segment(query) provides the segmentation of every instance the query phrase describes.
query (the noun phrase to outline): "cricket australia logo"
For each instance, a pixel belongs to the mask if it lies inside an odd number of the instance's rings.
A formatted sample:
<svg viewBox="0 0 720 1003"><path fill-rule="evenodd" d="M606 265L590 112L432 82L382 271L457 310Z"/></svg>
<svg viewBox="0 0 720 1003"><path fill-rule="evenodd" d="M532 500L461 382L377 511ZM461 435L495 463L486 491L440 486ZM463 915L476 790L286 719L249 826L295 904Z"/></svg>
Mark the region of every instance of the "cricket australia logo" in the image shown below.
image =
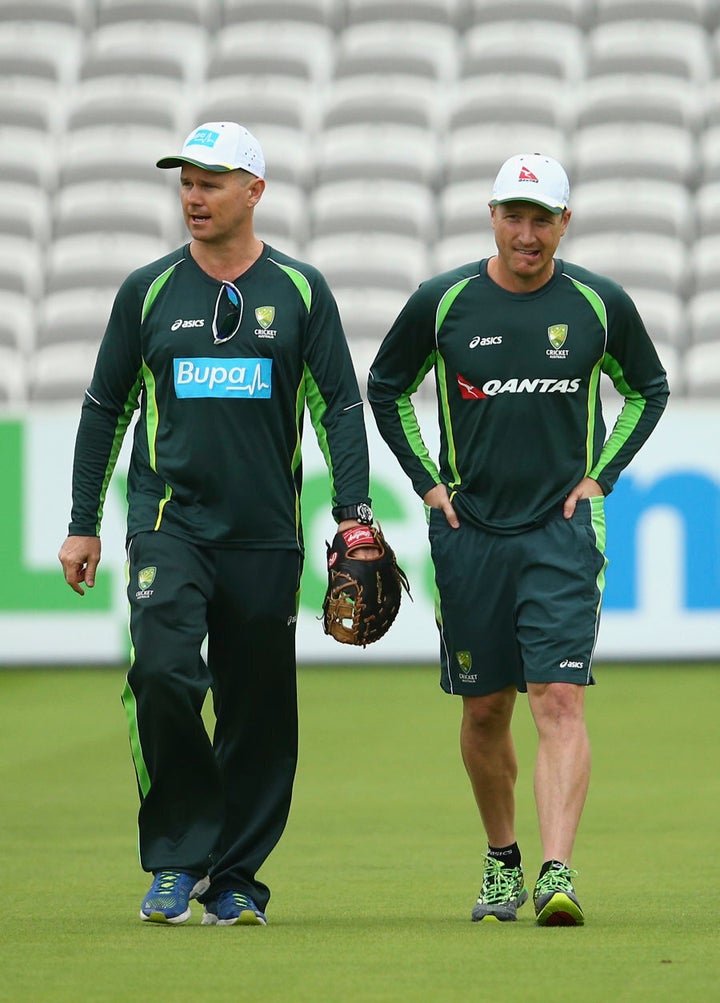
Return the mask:
<svg viewBox="0 0 720 1003"><path fill-rule="evenodd" d="M255 318L260 327L255 330L255 335L259 338L275 338L277 331L270 328L275 318L275 306L262 306L255 309Z"/></svg>
<svg viewBox="0 0 720 1003"><path fill-rule="evenodd" d="M143 599L151 597L154 590L150 587L153 585L157 571L157 567L151 566L141 569L138 573L137 579L138 587L135 598L138 599Z"/></svg>
<svg viewBox="0 0 720 1003"><path fill-rule="evenodd" d="M457 651L456 656L461 680L465 682L473 682L477 680L477 675L472 673L472 654L468 651Z"/></svg>
<svg viewBox="0 0 720 1003"><path fill-rule="evenodd" d="M546 355L550 358L557 358L559 359L566 358L569 354L567 349L562 349L565 343L568 335L568 324L556 324L548 327L547 334L550 344L553 348L546 350Z"/></svg>

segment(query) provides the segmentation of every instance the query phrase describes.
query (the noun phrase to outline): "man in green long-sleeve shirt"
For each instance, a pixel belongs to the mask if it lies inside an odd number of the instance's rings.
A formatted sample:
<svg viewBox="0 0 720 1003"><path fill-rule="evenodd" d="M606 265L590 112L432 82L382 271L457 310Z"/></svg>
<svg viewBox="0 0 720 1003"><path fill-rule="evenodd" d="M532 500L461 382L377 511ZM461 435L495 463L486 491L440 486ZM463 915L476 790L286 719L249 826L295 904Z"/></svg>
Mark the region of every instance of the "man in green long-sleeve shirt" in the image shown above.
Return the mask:
<svg viewBox="0 0 720 1003"><path fill-rule="evenodd" d="M489 206L498 255L454 269L423 283L409 300L385 339L369 372L368 395L380 431L428 508L429 533L437 587L442 689L462 697L461 750L488 840L481 893L471 915L474 921L513 921L527 894L515 832L514 786L518 770L510 725L517 692L526 690L538 733L535 790L543 857L533 899L539 925L572 925L584 922L569 863L589 783L590 749L584 718L584 688L594 682L591 669L606 568L603 497L658 423L668 395L666 375L631 298L613 281L553 257L570 220L568 179L560 163L535 153L510 157L498 172ZM425 448L410 397L431 369L436 380L440 437L439 466ZM622 412L607 438L600 405L600 374L606 372L625 401Z"/></svg>
<svg viewBox="0 0 720 1003"><path fill-rule="evenodd" d="M78 593L93 585L100 556L100 528L105 492L129 421L139 407L129 467L127 547L132 661L123 695L140 797L139 842L141 865L155 877L141 908L141 919L174 924L188 920L192 896L203 901L205 924L264 924L269 890L255 875L277 842L287 821L297 757L297 718L295 637L303 548L300 504L302 419L307 406L330 473L333 513L341 530L373 521L368 494L369 464L361 398L335 302L319 271L266 245L254 235L253 212L265 188L263 154L256 138L235 122L211 122L192 130L179 154L158 161L160 168L180 167L181 205L192 242L130 274L117 294L82 409L75 450L71 523L59 555L67 582ZM201 708L211 688L216 720L212 741L203 726ZM200 652L207 635L207 666Z"/></svg>

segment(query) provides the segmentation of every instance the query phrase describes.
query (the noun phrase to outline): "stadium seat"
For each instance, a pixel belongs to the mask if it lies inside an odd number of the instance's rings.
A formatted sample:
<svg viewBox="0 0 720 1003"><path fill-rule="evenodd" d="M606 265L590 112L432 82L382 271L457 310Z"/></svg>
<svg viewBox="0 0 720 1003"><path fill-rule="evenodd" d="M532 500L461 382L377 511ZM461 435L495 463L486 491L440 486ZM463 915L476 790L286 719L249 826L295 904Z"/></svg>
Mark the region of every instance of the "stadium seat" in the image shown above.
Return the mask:
<svg viewBox="0 0 720 1003"><path fill-rule="evenodd" d="M48 294L39 305L37 313L37 325L36 346L40 351L49 345L76 342L88 342L97 350L105 330L117 289L111 286L101 288L90 286L81 287Z"/></svg>
<svg viewBox="0 0 720 1003"><path fill-rule="evenodd" d="M458 60L457 32L450 25L399 19L395 20L377 20L348 26L338 37L334 75L335 79L372 74L397 74L446 83L454 79Z"/></svg>
<svg viewBox="0 0 720 1003"><path fill-rule="evenodd" d="M565 110L568 104L567 90L562 82L547 75L527 74L518 74L512 77L512 87L508 83L508 79L502 72L467 79L443 100L449 133L461 128L480 128L490 125L502 126L508 122L561 129L565 126Z"/></svg>
<svg viewBox="0 0 720 1003"><path fill-rule="evenodd" d="M434 239L435 230L435 199L428 186L414 182L373 178L316 185L310 200L310 213L313 237L349 233L390 233L426 241Z"/></svg>
<svg viewBox="0 0 720 1003"><path fill-rule="evenodd" d="M677 20L698 24L704 23L710 6L715 0L593 0L593 16L596 23L601 24L608 22L642 19Z"/></svg>
<svg viewBox="0 0 720 1003"><path fill-rule="evenodd" d="M82 402L84 393L90 382L97 353L97 345L87 341L81 341L50 345L37 351L28 362L27 371L28 398L31 404L56 404L73 403L79 406Z"/></svg>
<svg viewBox="0 0 720 1003"><path fill-rule="evenodd" d="M10 77L0 75L0 128L31 130L45 133L52 138L60 131L62 123L61 109L62 105L60 90L53 81L40 78Z"/></svg>
<svg viewBox="0 0 720 1003"><path fill-rule="evenodd" d="M36 241L40 244L44 244L50 236L51 229L50 200L48 193L44 188L36 184L7 181L2 184L3 211L0 220L0 233L3 239L8 236L15 236Z"/></svg>
<svg viewBox="0 0 720 1003"><path fill-rule="evenodd" d="M187 117L187 99L171 79L140 75L125 77L121 88L115 79L92 78L80 81L68 97L66 104L66 129L68 133L97 126L115 126L118 131L116 141L119 146L123 143L125 129L140 126L171 132L177 137L186 134L190 127Z"/></svg>
<svg viewBox="0 0 720 1003"><path fill-rule="evenodd" d="M467 0L467 16L469 24L484 24L495 21L512 21L519 25L528 20L544 20L557 23L584 26L590 15L593 0Z"/></svg>
<svg viewBox="0 0 720 1003"><path fill-rule="evenodd" d="M698 154L694 136L685 128L654 123L625 123L605 124L578 128L571 138L569 148L575 183L610 178L634 180L641 183L652 178L693 185L699 169Z"/></svg>
<svg viewBox="0 0 720 1003"><path fill-rule="evenodd" d="M98 179L60 188L56 193L53 202L53 234L55 238L87 233L109 232L131 234L156 238L167 244L169 250L178 243L183 232L183 225L179 194L167 186L147 182Z"/></svg>
<svg viewBox="0 0 720 1003"><path fill-rule="evenodd" d="M258 139L264 126L275 126L311 134L315 124L317 105L314 87L280 74L276 76L269 74L259 77L253 74L246 76L242 74L242 67L238 66L235 75L219 77L206 81L198 90L194 103L193 122L214 121L238 121L250 128L250 121L256 126Z"/></svg>
<svg viewBox="0 0 720 1003"><path fill-rule="evenodd" d="M522 26L522 45L518 45L518 24L513 20L476 24L463 33L460 48L459 78L463 81L474 77L509 73L553 78L571 84L585 76L584 36L582 30L575 24L536 19L525 21Z"/></svg>
<svg viewBox="0 0 720 1003"><path fill-rule="evenodd" d="M269 188L276 183L286 183L302 189L308 186L312 173L311 142L308 133L302 130L272 125L262 121L257 121L253 118L254 110L248 107L242 122L258 139L262 147L266 163L266 180Z"/></svg>
<svg viewBox="0 0 720 1003"><path fill-rule="evenodd" d="M57 154L55 137L48 134L44 129L36 130L25 127L4 126L0 123L0 175L5 183L32 184L51 192L55 184L57 173Z"/></svg>
<svg viewBox="0 0 720 1003"><path fill-rule="evenodd" d="M477 189L476 201L486 204L490 197L493 180L501 164L512 155L523 152L541 152L556 159L568 166L568 148L563 128L535 123L531 121L519 121L458 128L449 132L443 148L443 173L445 181L451 183L474 182Z"/></svg>
<svg viewBox="0 0 720 1003"><path fill-rule="evenodd" d="M699 159L700 187L713 182L720 182L720 125L706 127L700 134L698 139L699 153Z"/></svg>
<svg viewBox="0 0 720 1003"><path fill-rule="evenodd" d="M35 317L36 301L27 294L0 289L0 345L18 351L23 354L28 355L34 347L35 341Z"/></svg>
<svg viewBox="0 0 720 1003"><path fill-rule="evenodd" d="M49 246L46 258L46 283L49 292L82 288L117 288L128 274L136 268L168 253L168 246L161 240L150 237L129 236L125 234L85 234L58 238Z"/></svg>
<svg viewBox="0 0 720 1003"><path fill-rule="evenodd" d="M27 366L25 358L21 353L11 348L6 347L0 343L0 405L7 408L19 407L23 409L27 403Z"/></svg>
<svg viewBox="0 0 720 1003"><path fill-rule="evenodd" d="M705 130L713 130L720 127L720 73L716 78L708 82L704 88L700 96L701 114L701 121L702 125ZM720 57L718 62L720 70Z"/></svg>
<svg viewBox="0 0 720 1003"><path fill-rule="evenodd" d="M397 74L380 74L347 77L334 81L331 88L324 92L320 117L320 128L324 130L346 125L361 124L372 126L387 124L391 126L400 125L436 130L438 126L437 114L439 109L440 85L423 77Z"/></svg>
<svg viewBox="0 0 720 1003"><path fill-rule="evenodd" d="M84 37L82 30L74 24L46 22L17 22L0 20L0 79L9 78L26 79L31 81L38 80L58 86L67 87L76 81Z"/></svg>
<svg viewBox="0 0 720 1003"><path fill-rule="evenodd" d="M259 237L281 250L291 253L289 247L299 248L308 237L308 218L307 198L303 189L297 185L280 181L269 183L254 212L255 230Z"/></svg>
<svg viewBox="0 0 720 1003"><path fill-rule="evenodd" d="M571 186L571 206L573 213L569 232L573 237L626 229L630 231L652 233L689 240L694 231L695 215L692 196L687 186L678 182L649 178L639 184L616 178L597 180Z"/></svg>
<svg viewBox="0 0 720 1003"><path fill-rule="evenodd" d="M163 129L134 125L123 129L121 135L115 125L99 125L67 133L56 151L56 162L60 187L91 181L110 180L152 183L165 189L177 180L172 172L158 169L155 162L161 157L178 151L183 135L174 129Z"/></svg>
<svg viewBox="0 0 720 1003"><path fill-rule="evenodd" d="M284 77L304 83L327 84L332 74L334 43L333 31L326 25L307 21L292 22L259 20L230 24L221 28L214 36L207 64L207 79L211 80L243 73L252 76L265 76L271 71L273 76Z"/></svg>
<svg viewBox="0 0 720 1003"><path fill-rule="evenodd" d="M355 125L342 126L322 132L313 145L316 183L374 177L432 184L440 168L437 133L432 130L405 125Z"/></svg>
<svg viewBox="0 0 720 1003"><path fill-rule="evenodd" d="M179 88L184 85L197 86L204 77L207 54L207 33L202 25L181 22L136 20L108 24L97 28L89 37L78 73L82 80L114 79L116 87L124 89L126 78L158 78Z"/></svg>
<svg viewBox="0 0 720 1003"><path fill-rule="evenodd" d="M306 22L337 29L343 5L334 0L262 0L261 5L255 0L221 0L220 11L222 24L243 23L256 20L260 14L263 19L278 22Z"/></svg>
<svg viewBox="0 0 720 1003"><path fill-rule="evenodd" d="M41 23L48 26L71 26L84 29L91 27L94 10L94 0L0 0L0 22L9 21L22 22L26 25Z"/></svg>
<svg viewBox="0 0 720 1003"><path fill-rule="evenodd" d="M443 237L435 243L431 251L432 272L438 274L471 262L478 262L482 259L495 255L497 251L491 226L489 221L484 229L479 229L477 233L467 233Z"/></svg>
<svg viewBox="0 0 720 1003"><path fill-rule="evenodd" d="M423 242L403 237L384 234L373 236L352 234L347 236L335 235L319 237L308 242L306 249L307 258L323 272L331 288L385 289L407 297L429 273L427 250Z"/></svg>
<svg viewBox="0 0 720 1003"><path fill-rule="evenodd" d="M573 237L569 229L561 247L560 255L570 261L611 278L626 288L646 287L652 289L669 291L681 296L688 292L687 251L683 241L675 238L640 232L632 232L622 229L612 233L596 233L584 236Z"/></svg>
<svg viewBox="0 0 720 1003"><path fill-rule="evenodd" d="M688 304L689 325L692 343L711 342L720 343L720 289L712 288L691 297Z"/></svg>
<svg viewBox="0 0 720 1003"><path fill-rule="evenodd" d="M622 21L601 24L587 33L587 76L592 77L620 73L635 75L648 73L675 79L679 78L701 84L709 80L712 74L711 48L708 34L702 26L688 21Z"/></svg>
<svg viewBox="0 0 720 1003"><path fill-rule="evenodd" d="M694 211L697 233L701 236L706 236L714 234L720 234L720 176L718 180L698 186L693 196Z"/></svg>
<svg viewBox="0 0 720 1003"><path fill-rule="evenodd" d="M693 132L698 124L700 104L700 87L689 80L668 75L612 73L587 79L577 85L572 100L575 124L584 129L600 125L620 126L624 123L647 123L673 126Z"/></svg>
<svg viewBox="0 0 720 1003"><path fill-rule="evenodd" d="M374 21L385 21L390 19L398 21L424 21L437 25L459 27L464 13L464 0L344 0L343 6L345 10L348 25L357 25Z"/></svg>
<svg viewBox="0 0 720 1003"><path fill-rule="evenodd" d="M97 11L97 23L101 26L128 21L166 21L199 25L209 29L216 27L217 7L217 0L94 0Z"/></svg>
<svg viewBox="0 0 720 1003"><path fill-rule="evenodd" d="M720 395L720 341L699 343L690 347L687 351L684 358L684 372L685 382L684 389L687 396L693 399L706 398L716 404Z"/></svg>
<svg viewBox="0 0 720 1003"><path fill-rule="evenodd" d="M476 177L472 179L443 185L438 198L439 229L442 238L462 237L469 235L475 239L491 228L488 202L491 195L493 179L489 173L486 178ZM498 160L495 166L496 171L502 161Z"/></svg>
<svg viewBox="0 0 720 1003"><path fill-rule="evenodd" d="M689 343L689 321L684 299L679 295L665 290L640 286L636 287L628 285L626 290L633 300L654 343L674 346L681 354Z"/></svg>
<svg viewBox="0 0 720 1003"><path fill-rule="evenodd" d="M382 340L406 302L407 297L403 292L376 288L358 288L349 286L333 287L333 293L337 302L343 326L350 344L351 353L355 356L355 343L362 341L375 343L375 353Z"/></svg>
<svg viewBox="0 0 720 1003"><path fill-rule="evenodd" d="M714 233L703 237L695 241L691 248L690 253L691 270L694 282L694 293L701 293L709 292L720 288L720 234Z"/></svg>
<svg viewBox="0 0 720 1003"><path fill-rule="evenodd" d="M36 301L43 291L44 286L43 275L43 256L39 245L34 239L15 236L7 236L0 240L0 290L22 294Z"/></svg>

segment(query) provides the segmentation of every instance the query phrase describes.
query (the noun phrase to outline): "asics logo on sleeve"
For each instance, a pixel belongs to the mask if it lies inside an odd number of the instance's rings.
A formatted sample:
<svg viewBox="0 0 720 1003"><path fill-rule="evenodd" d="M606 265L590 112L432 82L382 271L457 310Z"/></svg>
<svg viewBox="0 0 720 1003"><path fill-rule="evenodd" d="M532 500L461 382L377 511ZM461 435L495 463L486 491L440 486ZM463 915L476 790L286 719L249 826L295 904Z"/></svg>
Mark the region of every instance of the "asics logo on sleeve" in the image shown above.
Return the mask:
<svg viewBox="0 0 720 1003"><path fill-rule="evenodd" d="M181 358L173 360L175 393L178 398L225 398L266 399L272 397L272 358L231 358L219 360L215 358Z"/></svg>

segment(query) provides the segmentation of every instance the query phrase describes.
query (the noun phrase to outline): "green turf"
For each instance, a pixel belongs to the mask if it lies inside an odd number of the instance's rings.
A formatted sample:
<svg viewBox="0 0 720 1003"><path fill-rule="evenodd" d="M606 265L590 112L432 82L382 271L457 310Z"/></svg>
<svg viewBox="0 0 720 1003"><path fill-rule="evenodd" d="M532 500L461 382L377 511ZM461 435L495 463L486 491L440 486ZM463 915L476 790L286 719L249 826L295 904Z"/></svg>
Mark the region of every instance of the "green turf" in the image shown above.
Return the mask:
<svg viewBox="0 0 720 1003"><path fill-rule="evenodd" d="M434 668L300 669L301 757L291 823L262 874L273 889L268 927L201 927L197 903L188 925L170 928L141 923L136 914L149 881L136 864L136 796L121 705L122 671L0 671L0 863L5 904L0 912L0 1000L23 1001L265 1001L275 1003L514 1001L700 1001L719 997L718 888L720 666L599 667L599 684L589 695L589 721L594 754L593 780L576 850L577 891L588 917L584 929L540 929L533 924L531 904L522 908L517 925L471 924L469 916L479 883L483 839L458 751L459 702L440 693ZM518 834L531 881L540 862L531 786L534 733L523 697L515 716L520 765Z"/></svg>

